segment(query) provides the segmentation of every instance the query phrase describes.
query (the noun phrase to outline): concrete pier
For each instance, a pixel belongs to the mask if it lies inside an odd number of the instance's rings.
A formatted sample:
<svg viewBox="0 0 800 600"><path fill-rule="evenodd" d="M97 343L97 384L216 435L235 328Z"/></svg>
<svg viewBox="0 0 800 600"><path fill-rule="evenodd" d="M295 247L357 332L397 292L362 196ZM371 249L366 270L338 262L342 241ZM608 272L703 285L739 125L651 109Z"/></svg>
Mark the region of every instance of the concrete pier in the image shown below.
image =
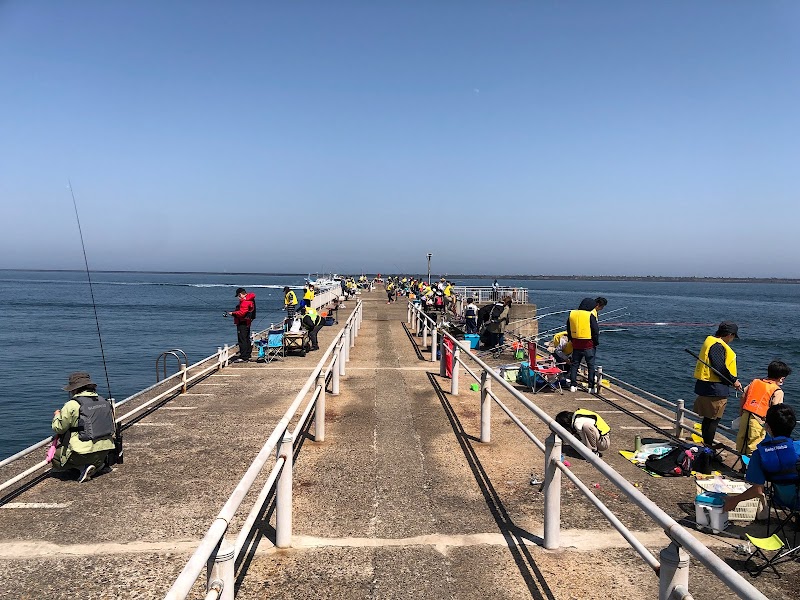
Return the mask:
<svg viewBox="0 0 800 600"><path fill-rule="evenodd" d="M246 558L237 565L237 598L378 598L508 598L587 599L658 598L658 578L569 482L562 487L562 549L550 551L541 547L543 495L531 477L544 478L544 457L497 408L492 414L492 442L480 444L480 392L470 391L466 372L462 372L462 392L455 397L419 339L405 327L406 303L386 304L382 290L364 294L364 321L337 397L328 393L325 442L313 441L313 429L295 442L293 534L290 549L274 548L274 497L269 500ZM224 368L147 415L126 430L126 463L86 484L51 477L32 483L0 507L0 598L162 598L317 361L316 353L268 364L242 363ZM689 513L682 506L694 497L693 479L653 479L618 455L617 449L632 449L634 434L650 435L637 420L580 391L576 394L537 394L534 401L550 413L581 407L601 412L612 427L612 448L603 458L677 519ZM596 478L596 493L656 556L668 543L668 537L640 514L607 482ZM692 562L690 590L696 599L734 598L717 579ZM800 569L786 564L783 581L764 576L752 582L771 598L794 598ZM735 563L730 539L697 533L715 552ZM586 481L598 476L577 457L571 468ZM543 440L548 429L530 415L525 424ZM333 326L320 332L320 347L327 347L337 330ZM25 467L0 470L0 482ZM194 597L204 597L203 581L198 581ZM244 515L230 525L237 533Z"/></svg>

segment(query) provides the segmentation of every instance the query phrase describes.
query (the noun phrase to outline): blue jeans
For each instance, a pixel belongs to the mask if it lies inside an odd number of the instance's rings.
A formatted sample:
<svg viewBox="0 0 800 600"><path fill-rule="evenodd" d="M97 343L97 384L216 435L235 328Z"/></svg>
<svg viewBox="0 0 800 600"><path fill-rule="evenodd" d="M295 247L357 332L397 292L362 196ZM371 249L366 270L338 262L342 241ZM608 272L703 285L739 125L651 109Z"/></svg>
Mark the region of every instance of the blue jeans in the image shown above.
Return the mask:
<svg viewBox="0 0 800 600"><path fill-rule="evenodd" d="M572 362L570 370L570 386L577 386L577 379L578 369L582 359L585 360L588 371L588 384L590 388L595 386L596 369L595 358L596 348L590 348L588 349L574 349L572 355Z"/></svg>

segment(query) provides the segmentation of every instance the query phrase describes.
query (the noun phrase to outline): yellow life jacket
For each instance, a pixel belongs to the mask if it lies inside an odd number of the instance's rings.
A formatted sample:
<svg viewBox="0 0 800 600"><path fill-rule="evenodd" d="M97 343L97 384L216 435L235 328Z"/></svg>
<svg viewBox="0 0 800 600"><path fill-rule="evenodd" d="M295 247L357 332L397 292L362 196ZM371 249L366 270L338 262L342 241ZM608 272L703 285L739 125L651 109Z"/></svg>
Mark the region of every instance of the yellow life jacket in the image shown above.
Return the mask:
<svg viewBox="0 0 800 600"><path fill-rule="evenodd" d="M285 294L285 304L288 305L296 305L298 302L297 298L294 292L290 290L290 291Z"/></svg>
<svg viewBox="0 0 800 600"><path fill-rule="evenodd" d="M728 384L732 382L725 382L704 363L709 363L709 353L710 349L714 344L719 343L725 348L726 352L725 364L732 377L737 378L736 355L732 348L721 339L714 336L708 336L704 342L698 354L700 360L697 361L694 373L694 378L701 381L712 382L720 382Z"/></svg>
<svg viewBox="0 0 800 600"><path fill-rule="evenodd" d="M574 430L574 426L575 420L579 418L589 418L595 420L595 425L602 436L607 434L611 431L609 425L605 422L601 416L594 412L584 409L579 409L574 412L572 426Z"/></svg>
<svg viewBox="0 0 800 600"><path fill-rule="evenodd" d="M742 409L758 416L764 418L770 406L770 402L774 394L780 387L776 382L762 379L755 379L750 383L742 400Z"/></svg>
<svg viewBox="0 0 800 600"><path fill-rule="evenodd" d="M306 289L306 290L303 297L304 300L312 300L314 297L314 292L310 289Z"/></svg>
<svg viewBox="0 0 800 600"><path fill-rule="evenodd" d="M567 331L562 331L554 335L552 342L554 347L558 348L560 344L563 337L567 336ZM566 355L572 354L573 350L573 346L571 341L568 341L565 345L562 350Z"/></svg>
<svg viewBox="0 0 800 600"><path fill-rule="evenodd" d="M451 292L452 286L448 285L447 285L444 290L443 292L445 296L451 296Z"/></svg>
<svg viewBox="0 0 800 600"><path fill-rule="evenodd" d="M592 314L590 311L580 310L571 310L569 317L569 328L573 339L587 340L592 339L591 328L591 318Z"/></svg>

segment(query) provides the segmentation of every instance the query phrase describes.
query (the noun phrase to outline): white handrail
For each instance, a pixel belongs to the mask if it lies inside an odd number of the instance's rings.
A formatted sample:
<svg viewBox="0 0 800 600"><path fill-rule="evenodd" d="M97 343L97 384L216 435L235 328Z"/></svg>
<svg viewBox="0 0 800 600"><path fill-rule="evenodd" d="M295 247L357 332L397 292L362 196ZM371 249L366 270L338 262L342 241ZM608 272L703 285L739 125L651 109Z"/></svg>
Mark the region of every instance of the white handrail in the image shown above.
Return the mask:
<svg viewBox="0 0 800 600"><path fill-rule="evenodd" d="M313 387L316 393L308 405L312 406L320 390L316 384L318 376L326 369L333 369L332 365L326 367L326 361L333 356L338 345L343 338L352 336L351 330L357 330L363 317L363 303L360 299L344 326L331 343L290 405L228 499L194 553L166 595L165 600L184 599L190 592L205 565L212 559L226 532L229 524L275 448L287 432L291 420L295 415L304 398ZM236 554L241 551L246 535L240 532L237 542ZM277 470L274 466L269 477ZM249 518L244 523L252 523Z"/></svg>
<svg viewBox="0 0 800 600"><path fill-rule="evenodd" d="M663 510L600 458L596 457L581 441L562 427L542 409L522 394L488 365L471 352L467 354L486 373L486 377L494 380L545 424L549 427L559 445L559 438L564 440L591 465L612 483L651 519L664 530L668 537L685 549L741 598L767 600L767 598L726 563L695 538ZM632 534L618 521L610 523L627 538ZM446 331L442 331L442 338L449 338L457 348L458 341ZM548 535L548 510L545 506L545 539ZM419 307L412 305L412 311L419 311ZM555 460L556 467L560 468L559 460ZM442 355L447 351L443 344ZM585 493L592 495L587 487ZM557 532L558 522L554 526ZM494 398L494 393L488 394Z"/></svg>

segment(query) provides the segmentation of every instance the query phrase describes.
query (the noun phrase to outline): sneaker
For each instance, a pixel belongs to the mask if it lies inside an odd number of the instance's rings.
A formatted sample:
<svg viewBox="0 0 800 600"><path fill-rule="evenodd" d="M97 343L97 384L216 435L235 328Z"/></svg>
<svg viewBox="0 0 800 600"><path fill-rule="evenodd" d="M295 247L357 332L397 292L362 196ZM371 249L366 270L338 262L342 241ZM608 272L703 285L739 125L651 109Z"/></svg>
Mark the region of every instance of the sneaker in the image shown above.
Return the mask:
<svg viewBox="0 0 800 600"><path fill-rule="evenodd" d="M233 359L229 362L234 363L238 363L245 362L244 359L238 357Z"/></svg>
<svg viewBox="0 0 800 600"><path fill-rule="evenodd" d="M91 478L96 469L94 465L90 464L85 466L81 469L78 481L80 483L88 482Z"/></svg>
<svg viewBox="0 0 800 600"><path fill-rule="evenodd" d="M597 388L595 387L589 387L588 392L588 393L592 394L596 394L597 392Z"/></svg>
<svg viewBox="0 0 800 600"><path fill-rule="evenodd" d="M573 393L577 392L577 387L575 386L570 386L569 391Z"/></svg>

